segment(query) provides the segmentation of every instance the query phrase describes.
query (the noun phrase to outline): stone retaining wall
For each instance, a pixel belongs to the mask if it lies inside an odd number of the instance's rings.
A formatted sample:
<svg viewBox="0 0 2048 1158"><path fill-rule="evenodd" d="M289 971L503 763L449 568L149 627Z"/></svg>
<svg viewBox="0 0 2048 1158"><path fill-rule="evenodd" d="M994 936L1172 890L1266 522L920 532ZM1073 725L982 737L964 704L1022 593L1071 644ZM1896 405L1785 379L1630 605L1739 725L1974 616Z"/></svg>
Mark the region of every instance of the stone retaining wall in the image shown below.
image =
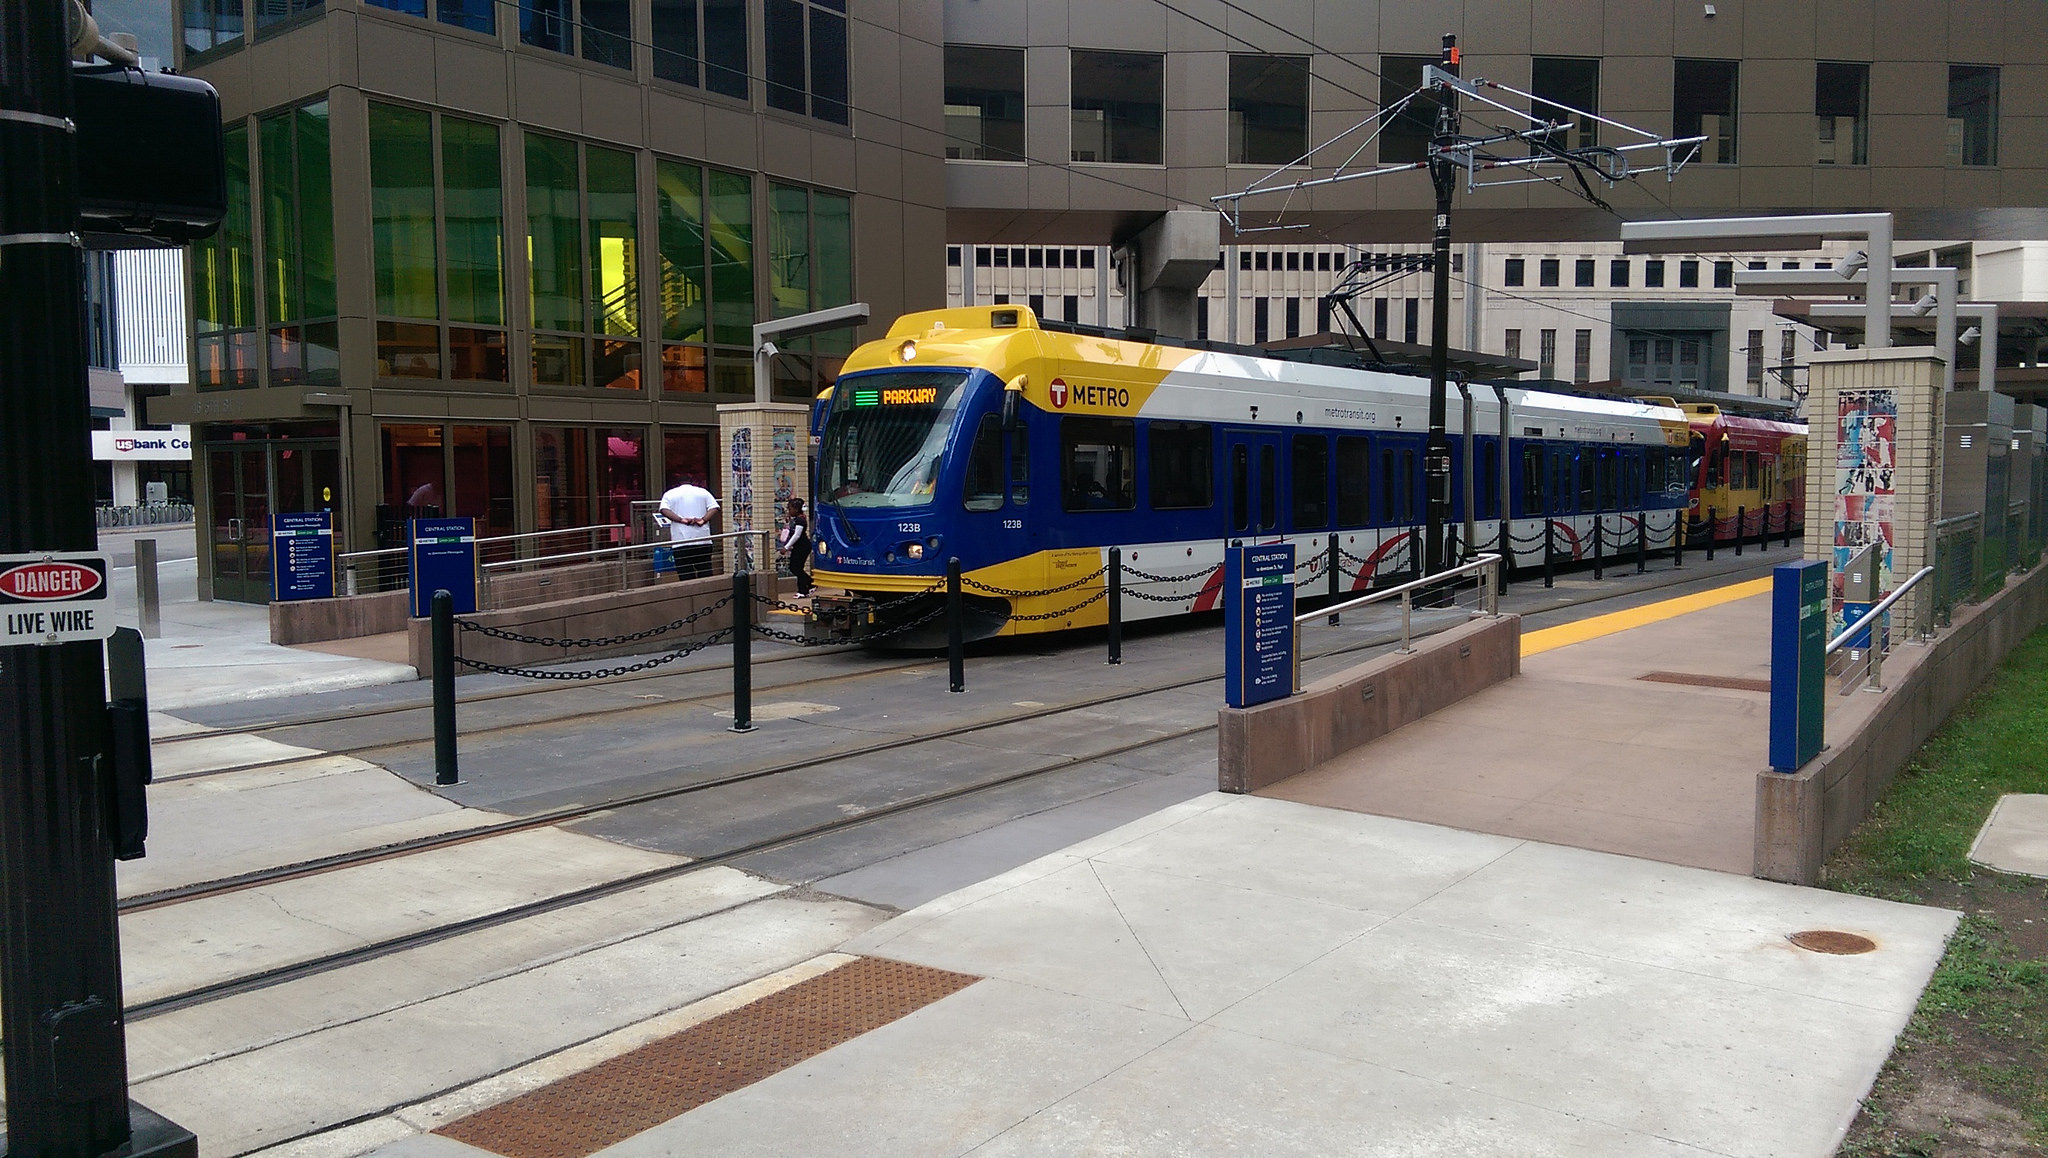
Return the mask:
<svg viewBox="0 0 2048 1158"><path fill-rule="evenodd" d="M1219 710L1219 791L1249 793L1316 766L1520 672L1520 617L1504 615L1480 619L1416 641L1413 653L1386 655L1307 685L1297 695L1245 709Z"/></svg>

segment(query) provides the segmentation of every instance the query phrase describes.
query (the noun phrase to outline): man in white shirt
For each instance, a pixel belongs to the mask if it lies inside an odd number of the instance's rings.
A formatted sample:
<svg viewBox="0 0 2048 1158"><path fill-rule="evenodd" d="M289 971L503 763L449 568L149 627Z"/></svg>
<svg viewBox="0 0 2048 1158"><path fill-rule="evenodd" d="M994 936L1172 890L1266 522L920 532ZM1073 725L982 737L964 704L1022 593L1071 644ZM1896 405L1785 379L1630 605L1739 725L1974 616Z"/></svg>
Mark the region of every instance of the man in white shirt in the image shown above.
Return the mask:
<svg viewBox="0 0 2048 1158"><path fill-rule="evenodd" d="M663 494L659 514L668 523L679 579L707 577L711 576L714 552L711 526L720 509L717 499L707 490L689 478Z"/></svg>

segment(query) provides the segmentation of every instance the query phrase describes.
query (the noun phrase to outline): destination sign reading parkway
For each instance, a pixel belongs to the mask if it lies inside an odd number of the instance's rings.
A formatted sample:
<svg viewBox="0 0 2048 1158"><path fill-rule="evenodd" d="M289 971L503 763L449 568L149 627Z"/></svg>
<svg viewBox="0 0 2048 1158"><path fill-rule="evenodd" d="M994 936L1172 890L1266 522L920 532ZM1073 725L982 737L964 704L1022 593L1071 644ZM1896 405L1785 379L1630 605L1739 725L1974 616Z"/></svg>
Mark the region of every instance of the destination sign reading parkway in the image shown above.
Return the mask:
<svg viewBox="0 0 2048 1158"><path fill-rule="evenodd" d="M115 629L107 557L95 553L49 552L0 556L0 646L46 645L109 638Z"/></svg>

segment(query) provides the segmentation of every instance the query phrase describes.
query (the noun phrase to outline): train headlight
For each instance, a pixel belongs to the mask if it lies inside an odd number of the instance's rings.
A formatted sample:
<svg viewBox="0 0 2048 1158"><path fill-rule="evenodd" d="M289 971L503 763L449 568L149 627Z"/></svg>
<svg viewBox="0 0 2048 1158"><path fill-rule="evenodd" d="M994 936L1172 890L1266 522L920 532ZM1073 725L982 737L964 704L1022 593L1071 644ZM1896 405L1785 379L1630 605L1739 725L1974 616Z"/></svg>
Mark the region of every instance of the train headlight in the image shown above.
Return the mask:
<svg viewBox="0 0 2048 1158"><path fill-rule="evenodd" d="M919 560L924 557L925 547L923 543L909 543L905 549L905 554L907 558L914 560Z"/></svg>
<svg viewBox="0 0 2048 1158"><path fill-rule="evenodd" d="M930 550L935 553L940 549L941 543L940 537L932 536L926 540L926 547Z"/></svg>

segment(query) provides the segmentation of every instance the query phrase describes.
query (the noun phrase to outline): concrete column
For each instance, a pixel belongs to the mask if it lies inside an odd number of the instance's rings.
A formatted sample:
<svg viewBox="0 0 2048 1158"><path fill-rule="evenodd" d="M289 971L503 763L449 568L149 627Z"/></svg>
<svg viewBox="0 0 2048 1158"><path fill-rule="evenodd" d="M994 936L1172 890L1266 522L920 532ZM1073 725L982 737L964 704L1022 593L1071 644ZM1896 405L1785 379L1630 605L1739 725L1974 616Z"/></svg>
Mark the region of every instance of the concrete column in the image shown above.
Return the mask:
<svg viewBox="0 0 2048 1158"><path fill-rule="evenodd" d="M721 506L720 532L772 532L780 525L782 508L789 498L803 498L810 509L811 488L808 473L808 406L791 403L739 403L718 406L722 474L713 490ZM773 566L772 553L764 557L760 534L750 540L757 570L767 570ZM737 566L737 540L726 540L723 553L728 571Z"/></svg>
<svg viewBox="0 0 2048 1158"><path fill-rule="evenodd" d="M1171 210L1140 233L1130 244L1131 262L1130 283L1135 299L1134 323L1156 330L1159 334L1192 338L1196 332L1199 289L1213 269L1217 251L1216 216L1207 210Z"/></svg>
<svg viewBox="0 0 2048 1158"><path fill-rule="evenodd" d="M1933 525L1942 508L1943 360L1921 347L1862 348L1857 350L1816 352L1810 356L1809 428L1806 475L1805 557L1830 562L1831 636L1842 627L1840 576L1851 555L1872 540L1883 542L1878 582L1881 594L1932 561ZM1932 607L1932 592L1925 582L1903 601L1905 614L1894 616L1895 631L1924 624Z"/></svg>

